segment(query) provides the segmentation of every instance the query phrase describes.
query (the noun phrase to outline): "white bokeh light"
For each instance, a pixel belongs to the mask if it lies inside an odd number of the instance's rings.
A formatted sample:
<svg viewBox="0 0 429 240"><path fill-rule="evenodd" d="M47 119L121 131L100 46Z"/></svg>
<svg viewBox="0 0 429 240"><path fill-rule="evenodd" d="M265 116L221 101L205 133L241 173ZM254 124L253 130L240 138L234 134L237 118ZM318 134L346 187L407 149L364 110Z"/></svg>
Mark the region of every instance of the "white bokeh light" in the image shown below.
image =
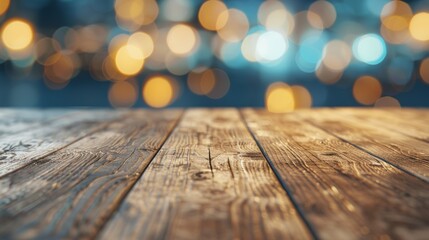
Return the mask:
<svg viewBox="0 0 429 240"><path fill-rule="evenodd" d="M287 39L284 38L282 34L274 31L269 31L260 35L257 41L256 49L256 53L259 60L264 61L273 61L281 58L285 53L289 47Z"/></svg>

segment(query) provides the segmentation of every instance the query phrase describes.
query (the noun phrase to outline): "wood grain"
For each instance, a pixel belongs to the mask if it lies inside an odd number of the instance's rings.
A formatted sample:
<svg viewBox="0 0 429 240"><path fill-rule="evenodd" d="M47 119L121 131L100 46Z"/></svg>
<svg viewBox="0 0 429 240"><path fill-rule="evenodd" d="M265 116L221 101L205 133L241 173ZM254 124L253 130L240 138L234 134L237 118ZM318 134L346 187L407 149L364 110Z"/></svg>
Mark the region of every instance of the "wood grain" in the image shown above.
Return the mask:
<svg viewBox="0 0 429 240"><path fill-rule="evenodd" d="M50 110L30 109L22 109L18 110L10 109L0 109L0 137L7 137L11 135L33 128L39 127L65 115L66 114L71 112L74 110L68 110L60 109Z"/></svg>
<svg viewBox="0 0 429 240"><path fill-rule="evenodd" d="M377 117L370 114L366 114L365 120L352 117L346 117L339 111L329 111L325 110L309 111L302 111L296 114L297 117L300 117L346 141L367 152L384 160L409 173L418 177L429 183L429 143L421 141L409 136L378 126L372 124L369 120Z"/></svg>
<svg viewBox="0 0 429 240"><path fill-rule="evenodd" d="M400 133L405 135L422 141L429 142L429 115L424 111L415 109L411 110L405 109L398 109L394 111L387 109L347 109L339 109L335 111L341 114L345 114L344 117L347 118L352 117L361 122L366 122L379 128L384 128L390 131Z"/></svg>
<svg viewBox="0 0 429 240"><path fill-rule="evenodd" d="M108 223L99 238L104 239L307 239L312 237L252 138L242 122L236 109L210 110L187 110L181 122L161 149L123 203L118 211Z"/></svg>
<svg viewBox="0 0 429 240"><path fill-rule="evenodd" d="M11 134L6 137L0 137L0 178L27 165L64 147L84 137L105 127L109 120L117 119L121 116L121 112L110 113L108 115L106 111L94 110L92 111L76 112L69 114L65 117L41 126L32 128L17 134ZM30 126L32 125L26 121Z"/></svg>
<svg viewBox="0 0 429 240"><path fill-rule="evenodd" d="M123 120L109 123L101 130L88 135L76 142L44 157L1 179L0 208L0 239L88 239L93 238L100 228L113 212L134 183L139 177L152 157L157 151L181 114L181 110L172 110L167 112L139 111L127 113Z"/></svg>
<svg viewBox="0 0 429 240"><path fill-rule="evenodd" d="M336 115L334 110L323 112L314 111L286 114L274 114L248 109L242 112L249 127L284 182L289 187L293 198L299 205L322 239L426 239L429 234L429 185L420 179L414 177L352 145L333 136L329 131L338 131L343 128L343 121ZM312 120L323 126L320 128L301 120L310 115ZM338 120L329 124L323 122L325 113ZM365 147L369 147L373 144L383 145L379 143L360 141ZM357 131L343 131L344 136L354 136ZM400 151L394 151L398 159L403 157ZM362 132L366 136L370 133Z"/></svg>

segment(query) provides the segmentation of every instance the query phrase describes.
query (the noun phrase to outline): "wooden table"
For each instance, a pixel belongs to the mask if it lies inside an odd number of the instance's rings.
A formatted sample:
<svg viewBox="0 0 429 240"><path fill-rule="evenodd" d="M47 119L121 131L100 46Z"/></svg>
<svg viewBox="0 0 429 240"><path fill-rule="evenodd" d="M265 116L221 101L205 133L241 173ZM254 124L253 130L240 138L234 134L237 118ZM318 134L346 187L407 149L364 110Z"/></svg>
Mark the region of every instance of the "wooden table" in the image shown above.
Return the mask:
<svg viewBox="0 0 429 240"><path fill-rule="evenodd" d="M429 111L413 109L334 109L304 110L286 114L267 113L262 109L229 109L147 110L0 110L0 239L178 239L429 239Z"/></svg>

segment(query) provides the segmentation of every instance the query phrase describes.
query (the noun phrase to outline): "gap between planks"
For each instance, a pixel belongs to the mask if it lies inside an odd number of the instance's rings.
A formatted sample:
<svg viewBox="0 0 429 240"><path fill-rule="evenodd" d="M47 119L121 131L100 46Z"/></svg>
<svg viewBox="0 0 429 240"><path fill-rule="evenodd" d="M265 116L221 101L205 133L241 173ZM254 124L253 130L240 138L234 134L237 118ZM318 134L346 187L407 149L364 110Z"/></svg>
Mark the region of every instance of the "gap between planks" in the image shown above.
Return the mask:
<svg viewBox="0 0 429 240"><path fill-rule="evenodd" d="M169 239L223 239L254 238L285 239L310 239L314 237L304 223L250 134L236 109L193 109L187 111L181 121L158 153L153 159L111 220L107 223L98 238L102 239L106 238L119 239L150 239L154 238Z"/></svg>

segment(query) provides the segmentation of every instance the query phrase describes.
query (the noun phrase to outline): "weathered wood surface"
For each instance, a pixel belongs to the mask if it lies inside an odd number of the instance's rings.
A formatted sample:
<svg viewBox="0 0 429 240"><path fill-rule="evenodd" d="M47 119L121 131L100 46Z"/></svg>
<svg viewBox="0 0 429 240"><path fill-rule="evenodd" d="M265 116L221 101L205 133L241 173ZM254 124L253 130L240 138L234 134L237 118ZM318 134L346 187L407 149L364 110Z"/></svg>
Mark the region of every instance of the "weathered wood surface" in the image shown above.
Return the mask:
<svg viewBox="0 0 429 240"><path fill-rule="evenodd" d="M275 114L253 109L200 109L152 111L148 110L30 110L0 109L0 239L258 239L429 239L429 109L344 109L312 109L283 114Z"/></svg>
<svg viewBox="0 0 429 240"><path fill-rule="evenodd" d="M31 128L17 134L10 133L0 137L0 177L4 176L22 167L23 167L40 158L48 155L94 132L103 128L108 124L108 120L118 118L121 113L112 113L107 115L105 111L93 111L89 112L77 112L69 113L61 119L57 121L50 122L41 126ZM31 121L26 120L31 125ZM18 116L19 119L23 114Z"/></svg>
<svg viewBox="0 0 429 240"><path fill-rule="evenodd" d="M104 129L89 135L74 143L46 157L41 158L29 165L1 179L2 185L2 190L0 194L0 239L9 238L13 239L17 238L24 239L35 238L39 239L64 238L80 239L94 237L105 220L117 206L133 184L139 177L170 131L180 115L180 111L158 112L144 112L128 112L125 119L107 124Z"/></svg>
<svg viewBox="0 0 429 240"><path fill-rule="evenodd" d="M186 239L309 239L310 235L301 219L250 135L241 121L238 111L234 109L225 110L189 110L173 133L125 200L121 207L106 227L100 238L125 239L154 239L161 238Z"/></svg>
<svg viewBox="0 0 429 240"><path fill-rule="evenodd" d="M330 133L305 122L294 114L277 115L260 111L244 110L244 116L249 127L284 181L291 189L292 194L303 209L305 214L315 226L317 232L325 239L349 239L382 238L388 236L399 239L411 236L422 239L429 236L429 188L428 184L363 151L359 151L352 145L337 138ZM320 113L311 111L302 113L302 117L308 117L315 121L326 114L335 118L335 112ZM339 119L335 126L342 124Z"/></svg>
<svg viewBox="0 0 429 240"><path fill-rule="evenodd" d="M363 114L361 119L357 119L356 117L342 114L345 110L333 112L324 110L312 111L314 112L303 111L296 114L299 117L349 143L355 145L355 147L365 151L384 160L409 173L417 176L427 182L429 182L429 144L425 142L406 135L400 132L392 130L383 126L371 124L371 118L378 118L377 115ZM396 129L403 129L402 132L412 128L414 124L397 124ZM386 120L385 126L391 126L390 120ZM417 117L418 121L425 116L424 115ZM401 116L407 114L402 112Z"/></svg>
<svg viewBox="0 0 429 240"><path fill-rule="evenodd" d="M343 117L351 116L362 122L368 122L372 125L377 127L384 128L390 131L400 133L429 143L429 122L426 120L429 119L429 113L422 110L393 109L388 110L388 109L375 108L373 109L339 109L335 111L339 114L347 114Z"/></svg>
<svg viewBox="0 0 429 240"><path fill-rule="evenodd" d="M34 128L39 127L63 116L67 113L71 112L73 110L63 110L59 109L55 110L47 110L43 111L32 109L22 109L18 110L8 109L0 109L0 136L9 136L12 134L17 133Z"/></svg>

